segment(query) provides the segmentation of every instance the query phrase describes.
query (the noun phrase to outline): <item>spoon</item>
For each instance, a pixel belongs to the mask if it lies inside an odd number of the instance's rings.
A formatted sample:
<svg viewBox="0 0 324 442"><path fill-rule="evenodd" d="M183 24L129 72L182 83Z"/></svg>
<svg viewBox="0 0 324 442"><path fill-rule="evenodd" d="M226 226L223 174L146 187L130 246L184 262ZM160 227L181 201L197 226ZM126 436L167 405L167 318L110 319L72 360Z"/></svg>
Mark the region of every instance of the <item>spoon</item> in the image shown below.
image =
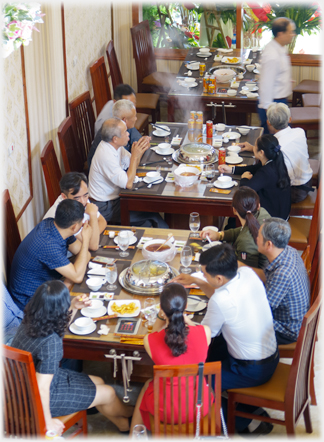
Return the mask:
<svg viewBox="0 0 324 442"><path fill-rule="evenodd" d="M167 239L155 250L158 251L162 248L162 246L168 242L171 238L172 236L173 238L173 234L171 233L169 233Z"/></svg>
<svg viewBox="0 0 324 442"><path fill-rule="evenodd" d="M145 187L145 185L149 190L152 186L152 185L158 182L160 182L161 176L160 177L160 178L154 181L148 185L146 186L146 184L142 186L133 188L132 191L136 191L140 189L141 188Z"/></svg>
<svg viewBox="0 0 324 442"><path fill-rule="evenodd" d="M210 235L206 235L206 237L209 243L211 244L212 242L209 236Z"/></svg>

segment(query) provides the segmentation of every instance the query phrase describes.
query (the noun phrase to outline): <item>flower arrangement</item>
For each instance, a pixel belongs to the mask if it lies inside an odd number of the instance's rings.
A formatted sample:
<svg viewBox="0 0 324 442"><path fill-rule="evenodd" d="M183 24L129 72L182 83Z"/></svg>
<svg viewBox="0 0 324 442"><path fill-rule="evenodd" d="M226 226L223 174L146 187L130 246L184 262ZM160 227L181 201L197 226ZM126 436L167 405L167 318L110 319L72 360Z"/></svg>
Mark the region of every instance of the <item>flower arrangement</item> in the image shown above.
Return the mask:
<svg viewBox="0 0 324 442"><path fill-rule="evenodd" d="M3 56L6 57L12 52L17 49L22 45L27 46L32 39L31 36L33 29L39 32L39 31L35 26L36 23L44 23L41 17L45 15L40 12L40 4L32 2L33 3L5 3L2 9L3 29Z"/></svg>

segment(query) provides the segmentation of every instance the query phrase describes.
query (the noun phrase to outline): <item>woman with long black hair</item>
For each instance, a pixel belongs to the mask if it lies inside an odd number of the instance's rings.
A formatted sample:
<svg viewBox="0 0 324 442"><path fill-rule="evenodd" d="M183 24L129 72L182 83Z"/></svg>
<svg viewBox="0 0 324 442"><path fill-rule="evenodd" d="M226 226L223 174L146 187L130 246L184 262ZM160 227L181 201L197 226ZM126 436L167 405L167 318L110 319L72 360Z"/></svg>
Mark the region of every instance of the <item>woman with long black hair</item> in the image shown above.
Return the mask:
<svg viewBox="0 0 324 442"><path fill-rule="evenodd" d="M234 194L232 203L233 213L240 219L241 227L234 228L218 232L207 228L200 232L201 239L207 236L213 241L224 241L233 244L237 260L248 266L258 268L265 268L268 264L268 260L263 254L259 253L256 240L260 226L266 218L270 218L270 214L265 209L260 206L260 200L258 194L251 188L244 186L238 189Z"/></svg>
<svg viewBox="0 0 324 442"><path fill-rule="evenodd" d="M231 173L241 175L240 186L248 186L257 192L260 198L260 203L263 208L267 210L272 217L278 217L286 220L289 216L291 205L291 195L290 180L278 140L274 135L263 135L257 139L253 150L255 158L260 161L257 164L249 166L239 166L233 167L221 164L218 168L221 173Z"/></svg>
<svg viewBox="0 0 324 442"><path fill-rule="evenodd" d="M187 318L184 313L187 303L187 294L185 288L181 285L177 283L171 283L165 286L160 296L160 309L151 334L145 336L144 341L144 346L148 354L152 359L156 365L174 365L197 364L206 360L211 337L211 332L209 327L200 325L195 326L187 325ZM150 430L149 413L153 415L154 411L153 380L149 380L145 384L137 400L131 425L131 431L136 424L144 424ZM168 379L165 393L161 384L160 392L166 394L167 402L167 422L171 423L171 408L170 385ZM193 423L192 405L196 399L193 396L192 376L189 380L190 403L189 408L189 421ZM175 419L175 423L177 423L178 406L177 380L174 379L175 390L173 403ZM159 404L160 412L160 420L164 421L164 409L161 395ZM186 404L182 404L182 422L185 422ZM204 397L208 396L208 386L204 382ZM204 405L204 415L208 412L207 404ZM186 388L184 383L180 388ZM185 399L185 395L182 395L182 399Z"/></svg>
<svg viewBox="0 0 324 442"><path fill-rule="evenodd" d="M47 430L53 430L60 436L64 429L64 424L54 417L67 415L77 411L95 407L122 431L126 431L130 428L128 418L132 415L133 407L127 406L120 401L112 387L104 384L103 380L97 376L93 376L58 367L63 356L63 335L76 310L84 307L92 303L87 296L74 297L71 303L69 291L63 282L58 280L51 280L39 286L25 308L23 319L12 342L11 346L32 353L40 395L42 403Z"/></svg>

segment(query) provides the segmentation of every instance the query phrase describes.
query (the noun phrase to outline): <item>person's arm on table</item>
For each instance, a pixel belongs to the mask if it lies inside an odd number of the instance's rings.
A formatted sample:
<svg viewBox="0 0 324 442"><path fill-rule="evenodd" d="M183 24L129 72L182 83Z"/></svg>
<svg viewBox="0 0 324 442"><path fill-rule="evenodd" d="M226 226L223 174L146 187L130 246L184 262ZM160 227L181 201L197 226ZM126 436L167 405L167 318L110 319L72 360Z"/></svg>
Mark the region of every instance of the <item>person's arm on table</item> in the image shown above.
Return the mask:
<svg viewBox="0 0 324 442"><path fill-rule="evenodd" d="M81 294L83 295L75 296L74 296L71 302L70 308L69 309L72 313L70 323L71 323L74 317L76 312L81 309L86 307L90 306L92 302L86 294Z"/></svg>
<svg viewBox="0 0 324 442"><path fill-rule="evenodd" d="M61 436L65 427L65 425L58 419L52 417L50 410L50 387L54 374L44 374L36 372L36 377L37 381L44 414L45 422L47 431L51 430L55 432L59 436Z"/></svg>
<svg viewBox="0 0 324 442"><path fill-rule="evenodd" d="M249 152L253 152L253 145L247 142L242 142L244 143L238 143L238 146L241 147L241 152L245 151Z"/></svg>
<svg viewBox="0 0 324 442"><path fill-rule="evenodd" d="M85 274L86 268L91 256L88 250L91 236L92 230L91 226L86 222L83 227L82 231L82 235L83 241L81 245L80 250L73 265L72 263L65 266L59 267L55 269L58 272L63 276L69 279L75 283L81 283ZM69 246L69 250L73 252L71 249L77 241Z"/></svg>
<svg viewBox="0 0 324 442"><path fill-rule="evenodd" d="M89 224L92 229L92 233L89 244L89 250L94 251L98 250L100 237L100 233L104 230L107 224L106 220L102 217L101 213L98 218L98 208L95 204L91 203L87 203L85 208L85 212L89 215L90 219L89 220ZM82 232L76 237L81 241L83 241Z"/></svg>
<svg viewBox="0 0 324 442"><path fill-rule="evenodd" d="M131 152L130 163L127 172L127 182L126 187L127 189L131 189L133 185L134 180L136 173L137 168L142 157L145 151L149 149L150 145L146 138L142 137L138 142L134 142L132 146Z"/></svg>
<svg viewBox="0 0 324 442"><path fill-rule="evenodd" d="M170 282L175 282L179 283L184 286L195 284L205 293L208 298L210 298L213 294L215 290L208 282L204 281L200 278L194 277L190 275L187 275L182 273L171 280Z"/></svg>

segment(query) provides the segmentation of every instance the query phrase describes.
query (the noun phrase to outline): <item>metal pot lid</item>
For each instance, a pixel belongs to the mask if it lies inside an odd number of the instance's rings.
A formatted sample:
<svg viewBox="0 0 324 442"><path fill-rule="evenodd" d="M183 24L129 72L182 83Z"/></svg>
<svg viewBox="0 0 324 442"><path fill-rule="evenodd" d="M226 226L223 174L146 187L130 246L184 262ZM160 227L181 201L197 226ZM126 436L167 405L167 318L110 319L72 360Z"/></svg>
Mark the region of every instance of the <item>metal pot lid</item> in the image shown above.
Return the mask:
<svg viewBox="0 0 324 442"><path fill-rule="evenodd" d="M218 159L218 154L216 150L214 150L210 158L206 157L202 158L194 158L194 161L188 161L182 158L181 157L180 153L180 149L179 149L172 153L172 158L175 162L180 164L195 165L207 164L211 164L215 163Z"/></svg>
<svg viewBox="0 0 324 442"><path fill-rule="evenodd" d="M129 268L129 272L127 272L127 278L129 283L131 278L134 281L141 279L146 280L151 283L163 277L170 269L167 263L162 262L158 260L143 260L135 263Z"/></svg>
<svg viewBox="0 0 324 442"><path fill-rule="evenodd" d="M213 74L216 70L223 69L229 69L234 71L238 74L242 73L245 74L246 72L245 68L244 68L240 66L231 66L230 68L226 68L223 66L217 66L209 69L209 74Z"/></svg>
<svg viewBox="0 0 324 442"><path fill-rule="evenodd" d="M214 149L211 145L203 143L191 143L181 146L181 151L186 153L190 155L211 155L214 150Z"/></svg>
<svg viewBox="0 0 324 442"><path fill-rule="evenodd" d="M163 278L149 285L143 286L142 281L140 280L129 282L129 273L130 267L125 269L120 273L119 278L119 282L124 289L136 295L146 296L157 295L162 292L164 285L168 283L174 277L179 275L179 272L174 268L168 265L169 270Z"/></svg>

